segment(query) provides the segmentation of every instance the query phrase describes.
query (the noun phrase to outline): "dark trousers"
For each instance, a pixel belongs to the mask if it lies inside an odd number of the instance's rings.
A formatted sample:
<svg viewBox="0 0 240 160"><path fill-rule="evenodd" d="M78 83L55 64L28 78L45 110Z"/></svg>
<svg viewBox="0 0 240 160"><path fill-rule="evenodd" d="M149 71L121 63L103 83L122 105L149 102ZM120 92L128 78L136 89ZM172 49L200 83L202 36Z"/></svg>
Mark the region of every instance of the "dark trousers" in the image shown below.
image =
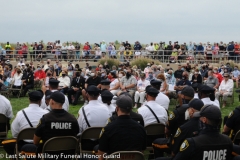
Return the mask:
<svg viewBox="0 0 240 160"><path fill-rule="evenodd" d="M66 88L63 88L59 91L62 92L64 94L66 94L68 91L68 87L64 87Z"/></svg>
<svg viewBox="0 0 240 160"><path fill-rule="evenodd" d="M8 155L14 155L15 153L15 148L16 142L10 142L8 143L4 143L3 146L4 149ZM22 146L26 145L24 144L29 144L29 143L24 141L20 141L19 143L18 141L18 151L21 151ZM8 140L4 140L5 142L9 140L11 140L13 139L8 139Z"/></svg>
<svg viewBox="0 0 240 160"><path fill-rule="evenodd" d="M164 152L170 153L171 151L169 147L167 145L169 140L166 138L159 138L153 141L154 156L155 158L162 157L164 156Z"/></svg>
<svg viewBox="0 0 240 160"><path fill-rule="evenodd" d="M71 88L69 88L68 91L68 100L70 104L72 103L73 104L77 104L79 98L82 92L82 90L75 91ZM72 102L72 95L74 95L74 102Z"/></svg>
<svg viewBox="0 0 240 160"><path fill-rule="evenodd" d="M26 84L28 85L23 85L23 96L25 96L29 89L33 89L34 87L34 85L30 84Z"/></svg>

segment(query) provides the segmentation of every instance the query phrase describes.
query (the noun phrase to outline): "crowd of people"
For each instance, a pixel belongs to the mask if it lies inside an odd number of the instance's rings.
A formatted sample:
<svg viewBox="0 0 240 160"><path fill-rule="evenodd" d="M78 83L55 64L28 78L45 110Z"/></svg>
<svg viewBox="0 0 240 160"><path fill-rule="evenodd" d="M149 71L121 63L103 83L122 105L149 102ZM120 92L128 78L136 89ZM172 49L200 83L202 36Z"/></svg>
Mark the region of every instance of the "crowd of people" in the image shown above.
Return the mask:
<svg viewBox="0 0 240 160"><path fill-rule="evenodd" d="M89 127L104 127L99 140L86 140L82 142L83 149L88 150L93 150L103 159L104 153L109 154L119 151L144 151L147 146L153 146L155 158L163 157L165 151L169 156L165 159L203 159L215 157L215 159L232 159L232 150L235 154L239 154L240 150L237 141L234 145L229 137L233 138L237 133L240 128L239 117L240 112L237 107L229 116L224 118L222 135L220 132L222 117L220 107L220 102L225 107L229 96L233 96L234 82L236 82L237 89L240 76L240 72L237 66L230 66L229 63L216 66L209 65L208 63L191 65L188 61L186 64L179 64L175 71L169 63L166 67L152 63L147 63L146 68L142 70L136 66L131 66L129 62L122 63L118 66L109 66L107 62L100 64L95 68L86 63L85 67L81 68L74 61L69 61L67 66L63 67L60 61L52 62L49 58L46 63L40 63L35 67L32 63L26 64L21 60L14 68L9 61L2 61L1 65L0 74L2 78L1 83L1 91L8 81L14 87L22 87L22 97L28 93L30 105L17 113L17 114L11 125L12 137L16 138L20 131L31 126L36 127L36 131L33 140L33 144L26 142L22 143L19 149L28 152L32 151L41 152L42 146L46 141L52 137L61 136L75 136L82 133ZM155 123L160 123L165 125L165 138L147 137L144 127ZM13 118L12 108L10 102L4 96L0 96L1 100L6 103L0 105L4 105L1 110L9 119ZM84 104L79 110L77 119L68 113L70 105L79 105L79 98L83 100ZM7 140L3 142L5 151L10 155L14 154L14 150L15 142ZM169 111L170 99L176 99L178 104L173 111ZM32 89L36 86L41 86L41 90L28 92ZM133 108L137 109L137 113L134 112ZM222 97L222 102L218 100Z"/></svg>
<svg viewBox="0 0 240 160"><path fill-rule="evenodd" d="M137 41L132 45L127 41L116 45L115 43L111 42L108 45L104 40L99 43L95 43L91 46L89 42L87 42L83 45L76 43L60 43L60 39L55 42L49 42L44 46L42 42L35 42L29 45L25 43L21 44L18 41L14 48L10 45L9 41L3 48L0 44L0 51L2 56L5 57L12 58L14 52L14 58L27 58L28 54L29 54L31 60L37 60L41 59L47 55L53 55L54 58L71 59L79 60L86 59L90 59L96 61L100 59L105 56L113 58L117 58L121 61L129 60L133 58L144 57L151 57L155 59L160 59L164 61L176 62L184 60L207 60L210 62L218 62L218 60L231 60L238 61L240 53L240 46L238 42L231 41L230 43L216 42L212 43L208 42L204 43L200 42L198 43L192 42L179 44L178 41L172 43L170 40L168 44L164 42L154 43L152 42L149 44L144 45Z"/></svg>

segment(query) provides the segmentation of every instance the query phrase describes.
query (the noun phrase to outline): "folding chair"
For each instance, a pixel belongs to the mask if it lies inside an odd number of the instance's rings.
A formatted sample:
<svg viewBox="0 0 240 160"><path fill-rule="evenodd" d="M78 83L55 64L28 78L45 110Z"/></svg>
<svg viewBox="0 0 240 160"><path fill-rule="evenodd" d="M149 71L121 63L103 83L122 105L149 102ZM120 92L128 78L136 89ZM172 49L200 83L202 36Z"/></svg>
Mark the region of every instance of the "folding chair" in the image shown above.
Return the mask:
<svg viewBox="0 0 240 160"><path fill-rule="evenodd" d="M119 159L123 160L121 159L128 160L145 160L143 153L142 153L138 151L118 151L120 152L115 152L110 155L106 156L110 158L106 158L106 160L121 160Z"/></svg>
<svg viewBox="0 0 240 160"><path fill-rule="evenodd" d="M163 138L165 134L165 125L158 123L153 123L155 124L150 124L146 126L145 127L146 133L148 138L149 137L154 136L155 139L155 137L158 138ZM147 146L146 150L149 151L153 151L153 147L151 146ZM152 142L147 142L147 144L150 143L152 144Z"/></svg>
<svg viewBox="0 0 240 160"><path fill-rule="evenodd" d="M0 114L0 124L2 128L1 129L2 131L0 133L0 140L6 139L7 137L8 132L8 128L9 118L7 118L4 114Z"/></svg>
<svg viewBox="0 0 240 160"><path fill-rule="evenodd" d="M88 128L84 131L83 132L80 136L79 141L80 151L81 155L83 153L93 154L93 150L89 151L91 150L83 150L82 147L83 149L81 141L84 139L86 139L91 140L89 139L94 139L98 140L100 138L100 134L102 130L103 127L91 127L89 128Z"/></svg>
<svg viewBox="0 0 240 160"><path fill-rule="evenodd" d="M10 92L11 94L10 87L6 87L6 90L0 91L0 94L4 96L9 99L10 97Z"/></svg>
<svg viewBox="0 0 240 160"><path fill-rule="evenodd" d="M16 155L18 155L19 155L19 151L18 146L19 148L19 142L22 140L31 140L33 139L36 128L28 128L21 130L17 137L16 141L15 150ZM18 160L18 156L17 157Z"/></svg>
<svg viewBox="0 0 240 160"><path fill-rule="evenodd" d="M228 103L232 105L233 105L234 101L234 92L231 93L233 94L226 97L228 97L226 103ZM223 96L221 95L220 94L219 99L220 105L222 105L222 100Z"/></svg>
<svg viewBox="0 0 240 160"><path fill-rule="evenodd" d="M233 142L235 145L236 141L239 141L240 139L240 130L239 130L234 137Z"/></svg>
<svg viewBox="0 0 240 160"><path fill-rule="evenodd" d="M13 83L10 88L10 92L18 91L17 97L19 98L21 94L23 86L22 84L20 87L21 88L13 88Z"/></svg>
<svg viewBox="0 0 240 160"><path fill-rule="evenodd" d="M54 137L46 141L44 145L42 151L43 156L45 154L43 153L52 152L58 151L71 150L75 150L75 156L76 154L76 150L78 146L78 142L77 138L76 138L72 136L63 136L59 137ZM42 156L42 160L44 160L44 158L46 157Z"/></svg>

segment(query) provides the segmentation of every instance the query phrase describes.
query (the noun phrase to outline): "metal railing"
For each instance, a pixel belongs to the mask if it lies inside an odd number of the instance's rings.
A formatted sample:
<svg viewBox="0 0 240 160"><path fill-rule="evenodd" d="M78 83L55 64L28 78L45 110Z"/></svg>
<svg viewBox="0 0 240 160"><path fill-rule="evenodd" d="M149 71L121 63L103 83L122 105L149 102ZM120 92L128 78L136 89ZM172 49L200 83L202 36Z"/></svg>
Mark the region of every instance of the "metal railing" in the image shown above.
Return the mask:
<svg viewBox="0 0 240 160"><path fill-rule="evenodd" d="M103 58L110 58L117 59L122 62L126 61L130 61L141 57L154 59L159 61L163 63L167 63L184 62L187 60L191 62L200 62L202 61L212 63L219 63L219 61L232 60L239 64L240 60L240 55L234 53L230 51L219 51L217 55L212 54L208 54L210 51L188 51L174 52L171 50L165 50L151 51L143 50L139 51L133 50L119 50L105 51L105 52L97 50L87 50L89 51L80 50L36 50L24 52L17 50L7 50L3 52L5 53L0 54L2 58L19 61L23 57L26 61L35 61L44 59L61 60L70 61L68 60L85 61L97 61Z"/></svg>

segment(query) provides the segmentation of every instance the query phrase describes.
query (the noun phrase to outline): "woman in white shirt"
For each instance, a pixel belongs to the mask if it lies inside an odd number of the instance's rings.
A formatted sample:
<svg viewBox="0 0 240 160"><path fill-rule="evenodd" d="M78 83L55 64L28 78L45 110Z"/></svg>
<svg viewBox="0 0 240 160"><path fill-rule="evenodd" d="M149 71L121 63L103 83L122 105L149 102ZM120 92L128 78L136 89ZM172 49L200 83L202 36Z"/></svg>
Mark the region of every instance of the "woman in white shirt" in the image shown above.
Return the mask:
<svg viewBox="0 0 240 160"><path fill-rule="evenodd" d="M140 78L142 79L138 80L137 85L137 91L135 93L135 97L134 95L135 101L135 107L133 108L137 108L137 105L139 99L139 103L141 104L141 107L145 98L146 93L145 92L146 87L151 84L150 83L147 79L146 81L146 74L144 73L143 72L140 76Z"/></svg>
<svg viewBox="0 0 240 160"><path fill-rule="evenodd" d="M109 90L115 97L116 95L119 91L120 82L119 84L120 80L118 77L117 77L115 72L110 72L108 76L109 80L110 78L111 83L110 84L110 88Z"/></svg>
<svg viewBox="0 0 240 160"><path fill-rule="evenodd" d="M13 76L12 80L13 88L20 88L22 83L21 82L22 76L23 76L22 72L20 68L16 68L16 71L14 75Z"/></svg>

